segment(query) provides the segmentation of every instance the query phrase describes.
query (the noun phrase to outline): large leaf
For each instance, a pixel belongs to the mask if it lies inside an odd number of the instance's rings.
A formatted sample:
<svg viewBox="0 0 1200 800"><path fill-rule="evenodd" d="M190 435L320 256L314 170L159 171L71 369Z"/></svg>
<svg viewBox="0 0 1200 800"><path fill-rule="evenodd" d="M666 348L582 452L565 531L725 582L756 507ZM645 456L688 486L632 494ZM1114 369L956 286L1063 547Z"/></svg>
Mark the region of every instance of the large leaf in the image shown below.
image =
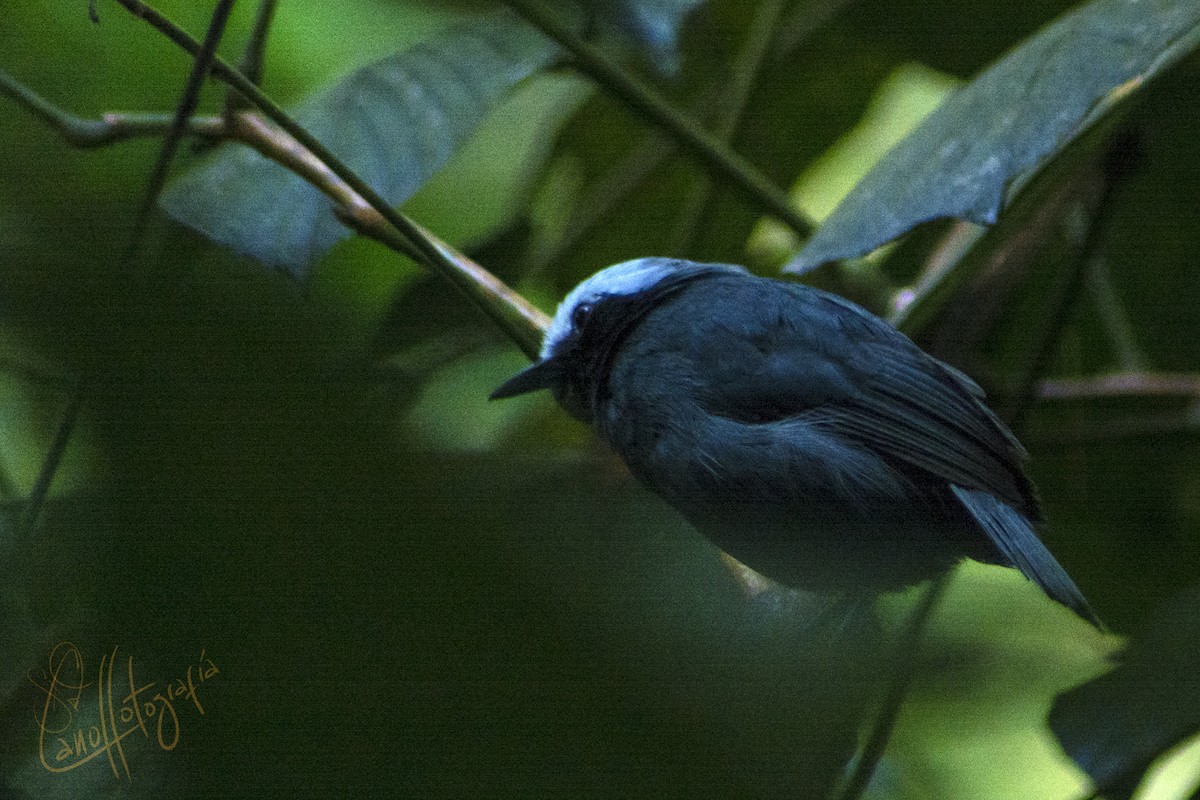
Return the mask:
<svg viewBox="0 0 1200 800"><path fill-rule="evenodd" d="M557 49L549 40L506 12L466 21L406 51L358 69L341 82L309 99L294 110L295 118L394 205L412 195L453 154L512 87L556 57ZM161 201L168 214L212 239L272 266L281 266L298 275L349 231L331 214L331 202L301 178L244 146L224 145L197 168L171 184Z"/></svg>
<svg viewBox="0 0 1200 800"><path fill-rule="evenodd" d="M1200 585L1176 599L1155 616L1149 628L1128 647L1121 666L1112 672L1058 697L1050 716L1050 725L1065 749L1110 798L1128 798L1153 760L1186 738L1200 731L1200 674L1196 671L1200 654Z"/></svg>
<svg viewBox="0 0 1200 800"><path fill-rule="evenodd" d="M994 222L1005 202L1006 192L1100 119L1120 106L1138 87L1195 47L1200 38L1200 5L1190 0L1096 0L1049 25L949 99L863 179L786 269L801 273L833 260L861 255L926 221L957 216L985 224Z"/></svg>
<svg viewBox="0 0 1200 800"><path fill-rule="evenodd" d="M965 562L959 569L928 628L919 652L920 666L883 760L866 796L871 800L913 800L939 797L978 800L1061 800L1080 796L1085 780L1060 752L1045 730L1045 713L1056 695L1104 670L1104 655L1109 649L1105 636L1050 600L1015 570ZM890 599L893 614L905 608Z"/></svg>

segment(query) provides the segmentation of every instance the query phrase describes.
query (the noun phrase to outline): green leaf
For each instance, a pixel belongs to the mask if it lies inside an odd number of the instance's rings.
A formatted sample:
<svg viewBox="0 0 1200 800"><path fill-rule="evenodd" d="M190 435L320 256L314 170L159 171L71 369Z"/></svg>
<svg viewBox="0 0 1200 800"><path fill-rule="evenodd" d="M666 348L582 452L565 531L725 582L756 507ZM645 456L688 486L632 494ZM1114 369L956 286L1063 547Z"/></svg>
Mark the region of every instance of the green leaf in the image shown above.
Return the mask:
<svg viewBox="0 0 1200 800"><path fill-rule="evenodd" d="M353 72L345 80L305 101L293 111L295 118L393 204L404 202L447 162L495 106L518 83L556 58L557 46L506 12L466 21L423 43ZM304 180L250 149L238 145L223 145L197 168L173 183L161 200L166 213L214 240L269 265L283 267L297 276L349 232L332 214L332 203Z"/></svg>
<svg viewBox="0 0 1200 800"><path fill-rule="evenodd" d="M1151 762L1188 737L1200 731L1200 681L1195 667L1200 650L1200 586L1194 586L1157 613L1144 633L1130 644L1118 669L1058 697L1049 717L1050 726L1069 755L1090 775L1105 796L1112 799L1130 797Z"/></svg>
<svg viewBox="0 0 1200 800"><path fill-rule="evenodd" d="M866 795L869 800L914 800L935 797L971 798L975 800L1043 800L1073 798L1081 795L1085 778L1065 759L1045 730L1045 714L1056 695L1103 671L1109 646L1104 635L1050 600L1015 570L966 561L960 566L927 631L920 648L920 663L913 689L908 696L884 758ZM884 607L897 625L905 621L914 591L885 599Z"/></svg>
<svg viewBox="0 0 1200 800"><path fill-rule="evenodd" d="M799 274L833 260L861 255L926 221L959 216L987 225L995 221L1006 200L1066 145L1123 104L1150 79L1193 49L1200 40L1200 5L1190 0L1096 0L1045 28L946 101L917 130L888 154L852 191L786 269Z"/></svg>
<svg viewBox="0 0 1200 800"><path fill-rule="evenodd" d="M585 5L594 8L613 22L624 33L645 50L654 66L664 75L675 76L680 68L679 40L680 30L686 17L705 0L588 0Z"/></svg>

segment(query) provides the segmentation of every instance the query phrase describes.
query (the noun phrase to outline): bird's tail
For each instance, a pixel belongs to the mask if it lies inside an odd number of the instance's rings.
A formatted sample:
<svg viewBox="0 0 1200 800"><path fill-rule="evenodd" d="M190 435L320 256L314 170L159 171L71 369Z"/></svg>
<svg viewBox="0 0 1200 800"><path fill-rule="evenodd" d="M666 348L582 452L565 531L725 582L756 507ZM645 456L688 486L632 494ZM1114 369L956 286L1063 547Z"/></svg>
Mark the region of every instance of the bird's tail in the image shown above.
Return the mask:
<svg viewBox="0 0 1200 800"><path fill-rule="evenodd" d="M1040 540L1027 519L1019 512L990 493L953 486L954 493L1005 557L1028 578L1038 584L1048 596L1072 610L1079 616L1101 630L1105 628L1081 592L1063 568Z"/></svg>

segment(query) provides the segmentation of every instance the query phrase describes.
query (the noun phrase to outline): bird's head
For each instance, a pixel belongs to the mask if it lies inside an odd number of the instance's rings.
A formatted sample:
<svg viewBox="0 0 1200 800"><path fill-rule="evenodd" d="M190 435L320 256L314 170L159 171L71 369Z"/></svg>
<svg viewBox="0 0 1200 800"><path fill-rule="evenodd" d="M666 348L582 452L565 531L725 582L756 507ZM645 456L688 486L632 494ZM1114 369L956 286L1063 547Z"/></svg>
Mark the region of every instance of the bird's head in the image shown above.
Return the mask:
<svg viewBox="0 0 1200 800"><path fill-rule="evenodd" d="M617 351L627 335L644 316L697 277L713 272L741 269L726 265L704 264L675 259L648 257L620 263L603 269L582 282L563 299L545 335L539 360L507 381L491 394L493 400L549 388L565 410L585 422L593 421L597 405L607 392L607 378Z"/></svg>

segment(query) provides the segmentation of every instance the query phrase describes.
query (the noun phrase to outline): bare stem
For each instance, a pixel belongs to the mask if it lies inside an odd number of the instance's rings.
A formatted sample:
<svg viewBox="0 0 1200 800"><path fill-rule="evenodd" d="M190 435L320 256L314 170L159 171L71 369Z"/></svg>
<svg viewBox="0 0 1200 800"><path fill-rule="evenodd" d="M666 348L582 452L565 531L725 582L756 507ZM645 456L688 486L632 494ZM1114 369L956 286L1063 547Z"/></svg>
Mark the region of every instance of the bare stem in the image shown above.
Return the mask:
<svg viewBox="0 0 1200 800"><path fill-rule="evenodd" d="M250 80L257 85L261 84L263 72L266 42L277 4L277 0L262 0L258 8L250 39L240 63L240 70Z"/></svg>
<svg viewBox="0 0 1200 800"><path fill-rule="evenodd" d="M50 489L61 465L74 431L81 410L85 384L81 381L78 385L72 388L71 394L52 443L42 463L37 477L25 501L19 525L22 538L26 538L33 530L40 516Z"/></svg>
<svg viewBox="0 0 1200 800"><path fill-rule="evenodd" d="M1113 285L1107 260L1101 258L1095 260L1085 277L1088 296L1113 349L1117 362L1122 369L1134 371L1146 369L1147 360L1136 340L1133 327Z"/></svg>
<svg viewBox="0 0 1200 800"><path fill-rule="evenodd" d="M239 64L239 69L254 85L261 85L265 61L265 52L267 41L277 4L277 0L260 0L250 37ZM245 97L235 92L229 92L226 97L225 108L226 116L249 107Z"/></svg>
<svg viewBox="0 0 1200 800"><path fill-rule="evenodd" d="M1200 399L1200 375L1187 373L1161 373L1142 371L1131 371L1084 378L1043 380L1038 386L1038 399L1063 401L1120 398L1174 397Z"/></svg>
<svg viewBox="0 0 1200 800"><path fill-rule="evenodd" d="M735 141L744 118L746 106L757 83L768 54L784 8L783 0L765 0L759 4L746 33L745 40L731 71L727 89L722 95L719 109L714 118L714 136L723 144L729 146ZM706 220L710 219L718 197L713 190L713 180L706 178L696 184L685 204L684 222L680 227L680 254L686 256L694 247Z"/></svg>
<svg viewBox="0 0 1200 800"><path fill-rule="evenodd" d="M934 579L925 590L911 616L901 639L897 642L896 651L898 659L897 670L889 683L874 725L849 776L834 795L837 800L856 800L865 792L877 766L885 751L907 694L916 674L920 643L929 620L952 577L953 572L947 572Z"/></svg>
<svg viewBox="0 0 1200 800"><path fill-rule="evenodd" d="M213 12L205 38L199 50L195 55L194 63L186 81L183 93L177 106L154 165L135 224L130 254L139 247L152 211L166 183L170 166L187 127L187 122L195 112L204 82L208 75L234 5L235 0L219 0Z"/></svg>
<svg viewBox="0 0 1200 800"><path fill-rule="evenodd" d="M812 34L826 24L845 8L858 0L814 0L814 2L798 4L793 8L789 17L781 23L779 36L774 49L775 58L791 56L794 51L808 40Z"/></svg>

